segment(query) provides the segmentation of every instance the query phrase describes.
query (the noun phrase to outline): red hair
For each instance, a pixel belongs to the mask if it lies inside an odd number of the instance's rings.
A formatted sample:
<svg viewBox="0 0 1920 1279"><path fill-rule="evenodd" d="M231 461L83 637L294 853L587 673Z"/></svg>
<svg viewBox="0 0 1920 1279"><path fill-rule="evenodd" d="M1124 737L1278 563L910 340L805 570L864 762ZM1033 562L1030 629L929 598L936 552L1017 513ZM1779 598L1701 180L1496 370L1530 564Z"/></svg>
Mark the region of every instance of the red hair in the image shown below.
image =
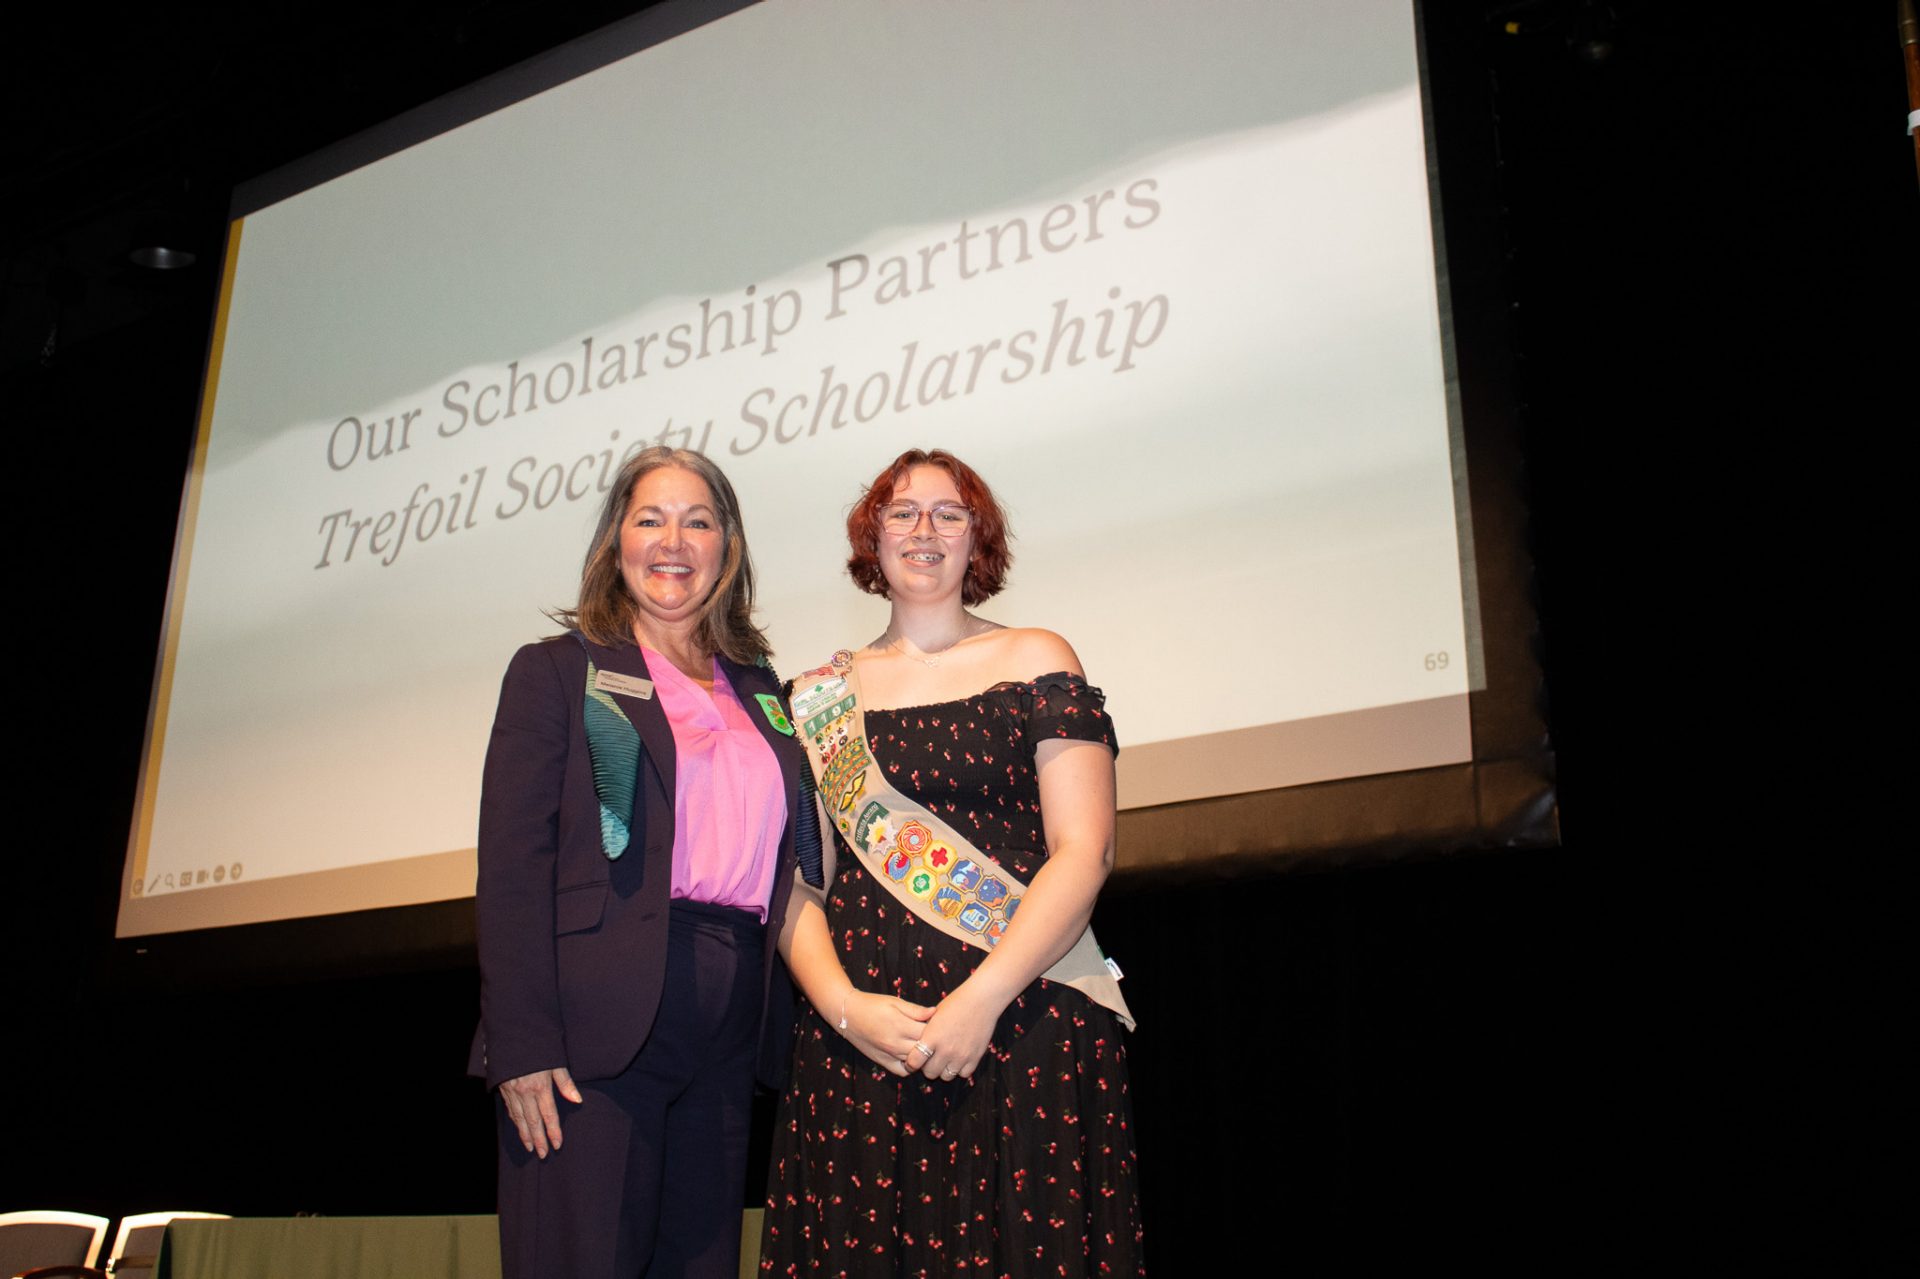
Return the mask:
<svg viewBox="0 0 1920 1279"><path fill-rule="evenodd" d="M1003 589L1012 560L1006 516L985 481L974 470L948 451L911 449L903 453L876 477L852 508L847 519L847 534L852 553L846 566L855 583L865 592L887 598L890 592L878 559L879 513L917 466L935 466L947 472L972 516L972 552L962 589L963 604L973 606L990 598Z"/></svg>

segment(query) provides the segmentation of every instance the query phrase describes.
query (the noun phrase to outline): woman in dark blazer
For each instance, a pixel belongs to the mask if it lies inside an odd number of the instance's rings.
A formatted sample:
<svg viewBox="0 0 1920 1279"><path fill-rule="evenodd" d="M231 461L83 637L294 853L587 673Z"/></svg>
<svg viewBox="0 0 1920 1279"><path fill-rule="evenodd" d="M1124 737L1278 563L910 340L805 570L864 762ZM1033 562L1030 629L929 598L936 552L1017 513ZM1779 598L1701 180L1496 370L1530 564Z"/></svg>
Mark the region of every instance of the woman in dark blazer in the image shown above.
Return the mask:
<svg viewBox="0 0 1920 1279"><path fill-rule="evenodd" d="M791 987L775 953L799 842L818 879L818 822L799 789L805 765L752 614L753 578L736 497L722 472L698 452L653 447L626 461L609 491L564 636L522 647L508 667L487 755L480 815L477 907L483 1014L471 1068L497 1090L502 1258L506 1277L735 1275L753 1081L778 1086L788 1037Z"/></svg>

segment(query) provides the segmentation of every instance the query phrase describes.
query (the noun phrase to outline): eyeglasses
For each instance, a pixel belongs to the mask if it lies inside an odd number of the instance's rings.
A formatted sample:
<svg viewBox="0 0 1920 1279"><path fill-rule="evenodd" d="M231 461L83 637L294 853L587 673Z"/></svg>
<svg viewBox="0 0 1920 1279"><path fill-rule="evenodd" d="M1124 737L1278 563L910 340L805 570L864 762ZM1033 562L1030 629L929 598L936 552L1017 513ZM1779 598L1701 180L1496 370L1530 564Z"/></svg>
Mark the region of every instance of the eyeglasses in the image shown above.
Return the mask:
<svg viewBox="0 0 1920 1279"><path fill-rule="evenodd" d="M918 529L923 515L927 516L932 530L942 536L952 538L966 535L971 525L972 514L968 508L954 504L937 505L926 510L911 502L892 502L881 508L879 515L879 524L882 530L898 535L910 535Z"/></svg>

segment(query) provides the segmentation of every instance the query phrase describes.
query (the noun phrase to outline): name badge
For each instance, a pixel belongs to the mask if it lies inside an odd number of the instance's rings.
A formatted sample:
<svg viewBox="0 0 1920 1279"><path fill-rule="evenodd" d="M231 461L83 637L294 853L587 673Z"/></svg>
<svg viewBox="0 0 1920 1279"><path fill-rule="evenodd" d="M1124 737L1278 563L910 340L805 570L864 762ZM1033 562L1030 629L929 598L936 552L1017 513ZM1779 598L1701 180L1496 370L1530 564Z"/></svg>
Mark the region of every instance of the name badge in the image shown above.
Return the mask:
<svg viewBox="0 0 1920 1279"><path fill-rule="evenodd" d="M595 669L595 685L598 690L612 694L620 694L647 700L652 698L654 685L650 680L620 674L602 669Z"/></svg>

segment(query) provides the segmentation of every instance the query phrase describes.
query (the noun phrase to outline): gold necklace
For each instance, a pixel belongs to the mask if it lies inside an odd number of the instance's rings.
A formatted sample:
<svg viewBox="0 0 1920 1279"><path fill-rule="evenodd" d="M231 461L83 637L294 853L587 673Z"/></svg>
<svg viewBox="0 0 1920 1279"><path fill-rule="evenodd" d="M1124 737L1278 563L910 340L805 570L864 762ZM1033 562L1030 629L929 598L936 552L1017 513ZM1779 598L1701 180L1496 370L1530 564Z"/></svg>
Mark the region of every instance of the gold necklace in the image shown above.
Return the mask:
<svg viewBox="0 0 1920 1279"><path fill-rule="evenodd" d="M916 661L928 667L938 667L940 663L939 658L965 640L981 632L974 629L980 619L970 617L967 629L953 641L933 654L917 653L909 653L899 645L904 636L896 636L888 646L905 658Z"/></svg>

